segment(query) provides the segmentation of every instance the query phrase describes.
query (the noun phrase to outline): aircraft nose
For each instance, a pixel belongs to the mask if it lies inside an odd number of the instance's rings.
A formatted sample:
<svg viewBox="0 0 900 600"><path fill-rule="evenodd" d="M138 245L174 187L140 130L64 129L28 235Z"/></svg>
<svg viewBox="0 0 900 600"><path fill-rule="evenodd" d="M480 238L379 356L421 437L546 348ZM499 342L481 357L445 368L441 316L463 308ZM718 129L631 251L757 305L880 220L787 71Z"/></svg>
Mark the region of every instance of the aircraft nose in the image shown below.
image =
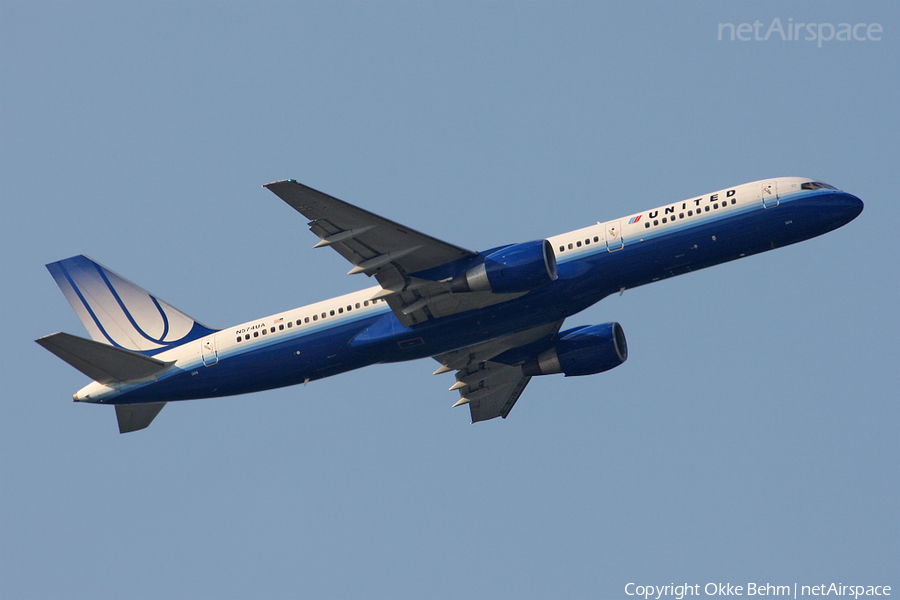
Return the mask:
<svg viewBox="0 0 900 600"><path fill-rule="evenodd" d="M832 210L840 213L846 223L854 219L862 212L864 205L862 201L857 197L851 194L843 192L837 192L830 201Z"/></svg>
<svg viewBox="0 0 900 600"><path fill-rule="evenodd" d="M844 192L839 192L835 195L834 202L842 210L846 212L849 221L856 218L862 212L863 206L862 200L851 194Z"/></svg>
<svg viewBox="0 0 900 600"><path fill-rule="evenodd" d="M818 218L827 231L843 226L857 217L863 211L863 202L855 196L841 191L832 191L834 192L817 195L810 199L810 206L815 207Z"/></svg>
<svg viewBox="0 0 900 600"><path fill-rule="evenodd" d="M857 217L863 211L863 203L858 197L838 190L815 194L804 202L804 206L811 209L807 214L811 219L818 223L817 228L823 233L836 229L848 223Z"/></svg>

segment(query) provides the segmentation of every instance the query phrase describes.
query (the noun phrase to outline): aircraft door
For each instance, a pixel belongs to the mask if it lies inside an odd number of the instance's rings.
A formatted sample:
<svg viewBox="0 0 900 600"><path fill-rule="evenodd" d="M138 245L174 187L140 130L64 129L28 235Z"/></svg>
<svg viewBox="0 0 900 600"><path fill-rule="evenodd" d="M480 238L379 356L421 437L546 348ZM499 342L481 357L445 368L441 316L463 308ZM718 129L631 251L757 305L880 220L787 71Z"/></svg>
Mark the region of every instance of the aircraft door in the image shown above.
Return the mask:
<svg viewBox="0 0 900 600"><path fill-rule="evenodd" d="M762 182L760 192L764 208L770 208L778 205L778 197L777 182L773 180Z"/></svg>
<svg viewBox="0 0 900 600"><path fill-rule="evenodd" d="M621 228L621 221L614 221L606 224L605 236L608 249L610 252L621 249L624 244Z"/></svg>
<svg viewBox="0 0 900 600"><path fill-rule="evenodd" d="M216 364L218 360L215 336L211 336L201 340L201 356L203 364L208 367Z"/></svg>

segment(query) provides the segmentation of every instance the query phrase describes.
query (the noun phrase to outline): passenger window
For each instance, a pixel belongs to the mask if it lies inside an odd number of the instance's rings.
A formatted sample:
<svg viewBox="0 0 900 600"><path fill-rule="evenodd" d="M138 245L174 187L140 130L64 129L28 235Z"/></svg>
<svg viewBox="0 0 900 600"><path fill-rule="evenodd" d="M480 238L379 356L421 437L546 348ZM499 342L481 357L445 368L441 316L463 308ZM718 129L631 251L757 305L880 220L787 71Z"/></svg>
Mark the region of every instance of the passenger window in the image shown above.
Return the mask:
<svg viewBox="0 0 900 600"><path fill-rule="evenodd" d="M571 243L568 244L568 249L573 249L573 244Z"/></svg>
<svg viewBox="0 0 900 600"><path fill-rule="evenodd" d="M335 311L333 310L331 310L330 313L331 316L334 316L335 315Z"/></svg>
<svg viewBox="0 0 900 600"><path fill-rule="evenodd" d="M312 320L315 321L319 318L318 317L317 315L313 315Z"/></svg>
<svg viewBox="0 0 900 600"><path fill-rule="evenodd" d="M564 246L560 246L559 249L560 252L564 252L565 248Z"/></svg>
<svg viewBox="0 0 900 600"><path fill-rule="evenodd" d="M582 246L582 242L581 241L577 241L576 245L577 247L581 247Z"/></svg>
<svg viewBox="0 0 900 600"><path fill-rule="evenodd" d="M710 211L710 208L708 204L705 208L705 211L708 212Z"/></svg>
<svg viewBox="0 0 900 600"><path fill-rule="evenodd" d="M599 241L599 237L598 236L594 236L593 240L595 243Z"/></svg>
<svg viewBox="0 0 900 600"><path fill-rule="evenodd" d="M279 330L284 330L284 325L282 324L280 325L279 326Z"/></svg>
<svg viewBox="0 0 900 600"><path fill-rule="evenodd" d="M356 309L359 309L360 307L360 303L356 303L355 306Z"/></svg>
<svg viewBox="0 0 900 600"><path fill-rule="evenodd" d="M667 218L665 217L662 218L662 222L663 224L667 223Z"/></svg>
<svg viewBox="0 0 900 600"><path fill-rule="evenodd" d="M718 209L718 203L716 203L713 205L713 209Z"/></svg>
<svg viewBox="0 0 900 600"><path fill-rule="evenodd" d="M736 204L736 199L734 198L731 199L731 203L732 205Z"/></svg>
<svg viewBox="0 0 900 600"><path fill-rule="evenodd" d="M679 219L681 219L685 218L685 217L684 213L680 213L679 215Z"/></svg>
<svg viewBox="0 0 900 600"><path fill-rule="evenodd" d="M239 344L242 340L242 338L240 336L237 336L237 340L236 340Z"/></svg>
<svg viewBox="0 0 900 600"><path fill-rule="evenodd" d="M255 331L254 330L253 335L254 338L259 337L259 331Z"/></svg>
<svg viewBox="0 0 900 600"><path fill-rule="evenodd" d="M327 314L328 313L324 312L322 314L321 312L321 316L324 320L326 318ZM334 314L332 310L332 315Z"/></svg>
<svg viewBox="0 0 900 600"><path fill-rule="evenodd" d="M293 322L289 321L287 324L287 327L290 328L293 326Z"/></svg>
<svg viewBox="0 0 900 600"><path fill-rule="evenodd" d="M366 307L368 306L369 302L370 301L366 301L362 304Z"/></svg>
<svg viewBox="0 0 900 600"><path fill-rule="evenodd" d="M262 329L261 332L263 336L264 334L264 336L269 332L265 329Z"/></svg>
<svg viewBox="0 0 900 600"><path fill-rule="evenodd" d="M250 338L250 334L246 334L245 336L245 340L249 340Z"/></svg>
<svg viewBox="0 0 900 600"><path fill-rule="evenodd" d="M338 309L338 313L341 314L344 312L343 306ZM334 314L333 310L332 313L333 314Z"/></svg>
<svg viewBox="0 0 900 600"><path fill-rule="evenodd" d="M691 210L689 210L687 214L688 214L688 217L693 216L693 211Z"/></svg>
<svg viewBox="0 0 900 600"><path fill-rule="evenodd" d="M654 220L653 223L654 227L655 226L659 225L659 221L658 220Z"/></svg>
<svg viewBox="0 0 900 600"><path fill-rule="evenodd" d="M649 228L650 226L650 222L648 221L649 222L645 222L645 228Z"/></svg>

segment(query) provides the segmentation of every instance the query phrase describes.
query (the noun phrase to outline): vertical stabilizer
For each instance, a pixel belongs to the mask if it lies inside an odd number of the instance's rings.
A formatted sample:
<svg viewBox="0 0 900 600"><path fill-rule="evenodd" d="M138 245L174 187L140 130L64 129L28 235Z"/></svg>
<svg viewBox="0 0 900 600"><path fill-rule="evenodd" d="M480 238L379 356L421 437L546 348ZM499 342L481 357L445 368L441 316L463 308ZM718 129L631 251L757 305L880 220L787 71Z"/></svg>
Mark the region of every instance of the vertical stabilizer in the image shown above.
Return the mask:
<svg viewBox="0 0 900 600"><path fill-rule="evenodd" d="M214 332L140 287L84 255L80 255L46 265L49 271L91 336L95 341L146 354L154 354Z"/></svg>

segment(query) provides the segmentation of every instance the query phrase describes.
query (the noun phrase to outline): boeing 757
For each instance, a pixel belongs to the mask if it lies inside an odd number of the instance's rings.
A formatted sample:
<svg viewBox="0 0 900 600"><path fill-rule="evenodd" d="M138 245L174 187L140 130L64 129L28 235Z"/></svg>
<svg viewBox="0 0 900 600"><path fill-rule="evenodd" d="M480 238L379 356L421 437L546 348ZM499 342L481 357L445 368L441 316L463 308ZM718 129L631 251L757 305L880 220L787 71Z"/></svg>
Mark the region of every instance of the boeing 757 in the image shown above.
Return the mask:
<svg viewBox="0 0 900 600"><path fill-rule="evenodd" d="M623 328L616 322L563 329L564 320L614 293L806 240L845 225L863 211L861 200L823 182L791 176L743 184L550 237L475 252L444 242L288 179L264 185L309 221L309 229L320 239L315 248L332 248L351 263L350 273L374 277L377 286L222 329L211 329L83 254L46 265L93 339L58 332L35 341L94 380L74 394L74 401L115 405L120 433L146 428L167 402L242 394L310 382L370 365L432 357L440 364L434 374L456 372L457 406L467 406L473 423L498 417L506 418L532 377L561 373L567 376L595 375L626 362L628 351Z"/></svg>

